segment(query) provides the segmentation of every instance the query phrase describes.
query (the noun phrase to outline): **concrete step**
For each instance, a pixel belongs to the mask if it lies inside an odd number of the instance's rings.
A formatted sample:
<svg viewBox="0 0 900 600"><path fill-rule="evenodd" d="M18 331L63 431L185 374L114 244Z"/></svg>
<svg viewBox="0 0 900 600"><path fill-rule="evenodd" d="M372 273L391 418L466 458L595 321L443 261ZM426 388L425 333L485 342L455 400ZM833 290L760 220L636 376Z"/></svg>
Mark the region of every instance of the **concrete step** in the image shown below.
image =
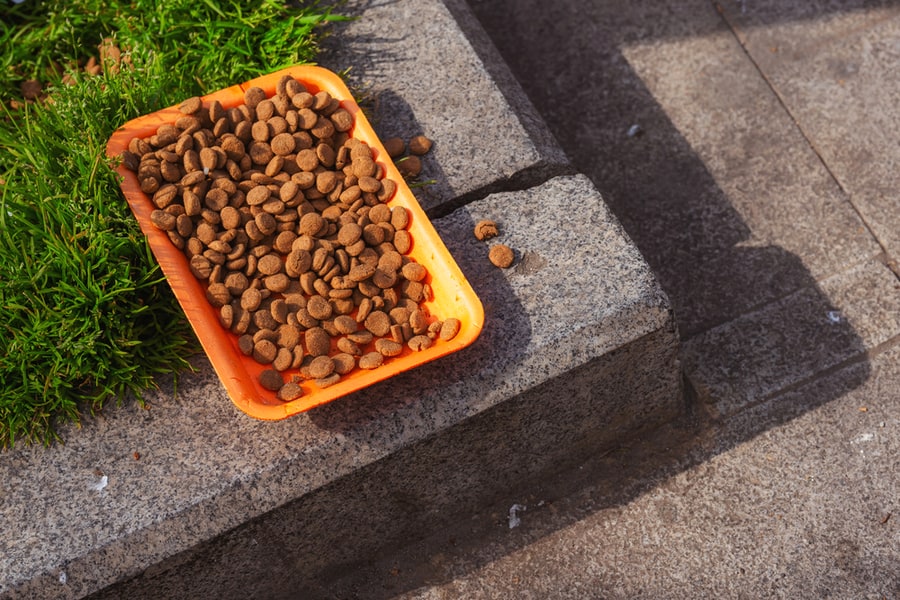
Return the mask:
<svg viewBox="0 0 900 600"><path fill-rule="evenodd" d="M371 114L382 136L424 133L436 141L424 171L438 183L421 189L423 205L436 217L435 226L485 305L486 326L478 341L465 350L309 412L278 422L257 422L235 409L205 358L195 360L196 370L148 395L148 410L131 403L61 431L65 445L20 447L0 454L0 480L11 482L0 498L0 598L76 598L291 597L374 553L423 536L517 486L564 467L675 417L681 409L679 342L669 303L649 268L587 178L574 174L558 147L463 6L431 0L412 0L401 3L350 3L346 9L362 16L344 27L323 64L337 70L349 67L375 100ZM517 251L516 265L500 270L486 260L490 242L476 241L471 230L482 217L499 222L502 241ZM438 50L428 42L437 36L443 41Z"/></svg>

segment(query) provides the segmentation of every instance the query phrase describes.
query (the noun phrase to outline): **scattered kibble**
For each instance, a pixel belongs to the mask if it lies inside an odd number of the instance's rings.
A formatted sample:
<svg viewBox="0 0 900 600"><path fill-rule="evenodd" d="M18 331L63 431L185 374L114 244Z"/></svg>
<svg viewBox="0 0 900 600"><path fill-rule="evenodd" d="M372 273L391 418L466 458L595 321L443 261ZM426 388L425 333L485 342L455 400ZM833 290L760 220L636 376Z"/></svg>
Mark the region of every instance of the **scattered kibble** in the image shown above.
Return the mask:
<svg viewBox="0 0 900 600"><path fill-rule="evenodd" d="M514 254L511 248L510 248L504 244L496 244L491 247L489 251L489 259L491 263L500 268L508 268L514 263Z"/></svg>
<svg viewBox="0 0 900 600"><path fill-rule="evenodd" d="M383 144L388 155L392 158L399 158L406 152L407 146L403 139L398 137L392 137L384 141Z"/></svg>
<svg viewBox="0 0 900 600"><path fill-rule="evenodd" d="M477 239L483 241L496 237L499 233L497 224L491 220L481 220L475 225L474 234Z"/></svg>
<svg viewBox="0 0 900 600"><path fill-rule="evenodd" d="M415 155L408 155L397 161L396 166L400 173L405 177L414 177L420 174L422 169L421 159Z"/></svg>
<svg viewBox="0 0 900 600"><path fill-rule="evenodd" d="M432 147L432 141L424 135L419 135L412 138L409 142L408 147L411 154L420 156L429 152Z"/></svg>
<svg viewBox="0 0 900 600"><path fill-rule="evenodd" d="M238 350L266 367L259 376L260 385L286 402L302 396L305 379L321 388L333 385L355 368L372 369L403 352L404 345L418 352L430 346L435 338L448 341L460 331L458 319L434 320L421 305L432 297L427 269L407 255L412 246L407 209L387 205L398 185L386 177L367 144L350 136L353 116L325 91L313 94L292 77L284 77L271 98L258 86L246 89L243 105L226 109L219 102L190 98L179 104L180 118L144 138L134 138L122 156L123 163L137 173L139 184L155 206L150 219L187 257L193 275L206 284L206 300L219 311L221 325L236 335ZM408 143L409 154L396 162L404 176L416 176L422 168L418 155L428 151L431 141L418 135ZM385 143L390 156L402 156L408 145L398 138ZM298 373L284 380L290 368Z"/></svg>

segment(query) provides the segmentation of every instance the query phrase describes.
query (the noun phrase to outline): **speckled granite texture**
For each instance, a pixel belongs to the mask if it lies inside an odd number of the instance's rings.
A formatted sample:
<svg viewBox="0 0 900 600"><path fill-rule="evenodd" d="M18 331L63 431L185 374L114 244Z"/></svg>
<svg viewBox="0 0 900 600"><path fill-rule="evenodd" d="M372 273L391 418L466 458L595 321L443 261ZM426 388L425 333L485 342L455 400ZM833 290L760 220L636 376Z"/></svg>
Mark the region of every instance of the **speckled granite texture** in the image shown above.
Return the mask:
<svg viewBox="0 0 900 600"><path fill-rule="evenodd" d="M237 597L264 581L275 595L288 567L290 590L326 567L353 561L357 554L414 534L472 507L504 486L519 484L540 472L602 448L628 432L670 419L679 409L677 341L667 299L587 178L561 177L531 190L493 195L436 221L436 227L486 306L486 327L480 338L466 350L310 412L270 424L249 419L232 406L205 360L179 384L176 398L168 388L152 398L149 411L129 406L66 433L66 446L18 448L1 456L0 479L13 484L0 506L4 536L0 543L4 595L12 597L78 597L145 573L139 581L152 597L165 597L168 578L198 586L196 594L233 590ZM488 244L472 237L473 223L487 216L499 221L502 241L518 251L518 264L505 272L487 263ZM252 557L253 563L222 562L217 570L204 553L204 548L221 557Z"/></svg>

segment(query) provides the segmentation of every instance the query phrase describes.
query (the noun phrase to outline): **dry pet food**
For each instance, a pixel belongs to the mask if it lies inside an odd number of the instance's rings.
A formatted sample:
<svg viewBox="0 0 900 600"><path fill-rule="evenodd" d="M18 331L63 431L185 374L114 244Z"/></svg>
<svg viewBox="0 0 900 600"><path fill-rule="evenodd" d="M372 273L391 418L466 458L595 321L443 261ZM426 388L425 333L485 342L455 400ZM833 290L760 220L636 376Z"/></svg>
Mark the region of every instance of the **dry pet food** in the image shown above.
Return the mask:
<svg viewBox="0 0 900 600"><path fill-rule="evenodd" d="M511 248L503 244L496 244L489 249L489 260L496 266L502 268L508 268L514 263L514 254Z"/></svg>
<svg viewBox="0 0 900 600"><path fill-rule="evenodd" d="M314 94L293 77L283 77L271 98L259 87L247 88L242 105L226 109L217 101L186 100L178 107L181 115L173 124L160 126L154 135L132 139L121 160L137 175L141 190L149 196L155 208L150 219L187 258L193 276L206 284L206 300L219 311L221 325L235 334L239 351L266 366L258 379L261 386L287 402L303 395L303 381L311 381L320 388L332 385L356 368L373 369L403 352L424 350L438 340L450 341L461 328L458 319L437 320L421 304L432 296L428 271L407 255L412 245L406 208L387 205L397 188L374 159L371 147L350 135L354 117L324 90ZM409 142L410 154L397 163L403 174L416 174L422 165L417 155L429 150L431 142L421 135ZM391 141L392 151L402 155L408 145Z"/></svg>
<svg viewBox="0 0 900 600"><path fill-rule="evenodd" d="M496 237L499 233L497 224L491 220L481 220L475 225L474 234L477 239L483 241Z"/></svg>

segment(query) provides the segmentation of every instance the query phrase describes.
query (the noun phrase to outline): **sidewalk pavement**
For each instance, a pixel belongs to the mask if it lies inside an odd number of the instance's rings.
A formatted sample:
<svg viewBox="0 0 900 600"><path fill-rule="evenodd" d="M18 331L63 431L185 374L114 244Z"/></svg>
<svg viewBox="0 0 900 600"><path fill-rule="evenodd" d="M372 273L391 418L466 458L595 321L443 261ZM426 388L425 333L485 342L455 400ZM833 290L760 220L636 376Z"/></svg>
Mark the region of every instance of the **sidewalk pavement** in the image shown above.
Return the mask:
<svg viewBox="0 0 900 600"><path fill-rule="evenodd" d="M534 487L515 490L495 505L398 553L362 565L325 586L331 598L900 598L900 268L900 78L900 8L892 2L736 0L613 0L609 1L471 0L470 6L578 171L590 177L660 279L673 304L681 336L688 406L682 419Z"/></svg>

